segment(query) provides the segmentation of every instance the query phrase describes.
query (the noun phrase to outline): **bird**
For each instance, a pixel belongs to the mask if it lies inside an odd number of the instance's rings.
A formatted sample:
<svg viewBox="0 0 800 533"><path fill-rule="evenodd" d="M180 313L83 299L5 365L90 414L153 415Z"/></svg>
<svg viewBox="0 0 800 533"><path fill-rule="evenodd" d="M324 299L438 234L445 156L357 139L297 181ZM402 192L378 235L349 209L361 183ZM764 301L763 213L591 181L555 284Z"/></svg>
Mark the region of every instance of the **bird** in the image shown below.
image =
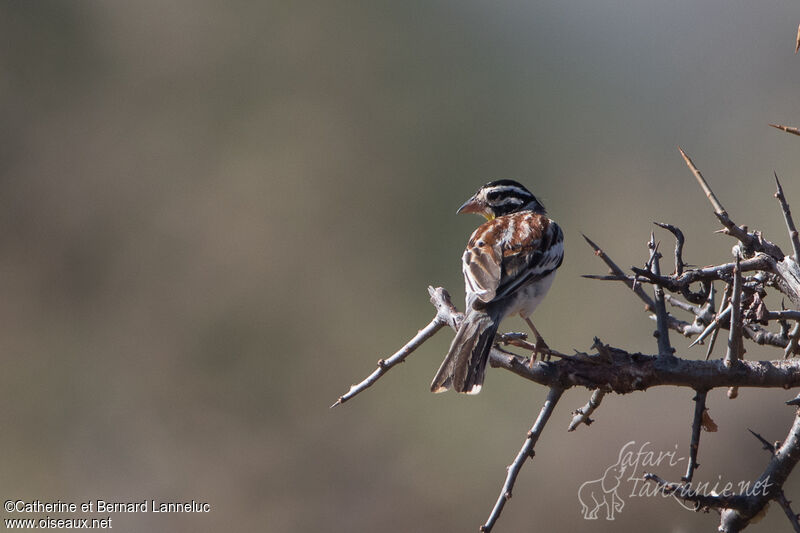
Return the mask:
<svg viewBox="0 0 800 533"><path fill-rule="evenodd" d="M484 381L486 366L498 327L505 317L518 314L528 323L536 337L536 352L543 348L549 350L529 317L544 298L553 283L556 271L561 266L564 255L564 239L562 229L548 217L544 206L527 188L512 179L502 179L486 183L458 209L456 213L476 213L488 219L472 233L462 257L462 269L465 281L466 303L465 315L450 346L449 350L431 384L431 392L439 393L452 388L460 393L479 394Z"/></svg>

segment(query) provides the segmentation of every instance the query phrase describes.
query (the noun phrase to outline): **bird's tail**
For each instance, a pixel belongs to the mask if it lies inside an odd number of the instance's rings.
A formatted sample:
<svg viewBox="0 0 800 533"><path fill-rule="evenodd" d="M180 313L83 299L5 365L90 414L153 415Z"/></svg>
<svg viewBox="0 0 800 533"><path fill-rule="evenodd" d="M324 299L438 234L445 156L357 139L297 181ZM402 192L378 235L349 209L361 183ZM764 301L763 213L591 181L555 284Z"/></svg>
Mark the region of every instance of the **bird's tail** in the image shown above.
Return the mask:
<svg viewBox="0 0 800 533"><path fill-rule="evenodd" d="M458 392L473 394L479 393L484 380L486 365L496 332L499 326L500 318L493 313L482 310L470 309L464 318L445 358L431 384L431 391L437 393L444 392L452 387Z"/></svg>

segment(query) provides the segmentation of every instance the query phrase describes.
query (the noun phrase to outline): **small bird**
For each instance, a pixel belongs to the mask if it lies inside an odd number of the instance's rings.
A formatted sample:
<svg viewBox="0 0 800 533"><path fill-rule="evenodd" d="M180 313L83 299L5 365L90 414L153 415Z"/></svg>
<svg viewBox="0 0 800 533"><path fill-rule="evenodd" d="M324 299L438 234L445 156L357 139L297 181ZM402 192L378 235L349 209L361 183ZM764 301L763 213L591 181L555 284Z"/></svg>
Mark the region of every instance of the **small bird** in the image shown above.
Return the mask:
<svg viewBox="0 0 800 533"><path fill-rule="evenodd" d="M458 209L456 213L476 213L484 216L488 220L476 229L470 238L462 259L462 270L465 278L466 306L465 316L431 385L431 391L437 393L453 388L458 392L478 394L484 381L486 365L500 322L507 316L519 313L535 333L537 351L547 346L529 318L551 286L557 269L562 263L564 251L562 230L555 222L547 217L545 208L530 191L514 180L504 179L485 184Z"/></svg>

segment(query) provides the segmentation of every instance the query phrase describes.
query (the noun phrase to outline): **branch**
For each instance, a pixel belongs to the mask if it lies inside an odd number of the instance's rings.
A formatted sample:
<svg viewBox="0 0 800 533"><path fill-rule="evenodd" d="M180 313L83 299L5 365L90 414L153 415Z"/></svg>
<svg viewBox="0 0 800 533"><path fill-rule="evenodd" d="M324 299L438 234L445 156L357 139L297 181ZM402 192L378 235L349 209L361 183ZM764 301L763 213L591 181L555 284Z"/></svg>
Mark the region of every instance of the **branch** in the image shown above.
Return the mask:
<svg viewBox="0 0 800 533"><path fill-rule="evenodd" d="M731 285L726 284L724 289L722 298L719 309L717 315L721 312L723 308L729 304ZM711 338L707 349L706 354L705 360L709 359L713 351L714 346L720 329L716 329L713 333Z"/></svg>
<svg viewBox="0 0 800 533"><path fill-rule="evenodd" d="M577 386L593 389L603 387L609 392L624 394L664 385L703 389L730 387L791 388L800 386L800 363L796 360L764 361L753 361L743 360L735 366L727 367L722 360L705 361L663 357L634 353L604 345L603 349L594 354L579 353L568 360L535 363L532 367L518 357L512 357L494 350L490 356L491 366L502 368L531 381L547 386L558 386L565 389Z"/></svg>
<svg viewBox="0 0 800 533"><path fill-rule="evenodd" d="M671 357L674 351L670 345L669 336L669 330L667 324L667 314L665 306L664 295L663 289L658 285L654 285L655 309L657 329L654 335L656 336L659 355L663 357ZM650 271L656 276L660 276L660 261L661 255L658 251L658 247L655 241L654 235L651 231L651 237L648 246L650 250Z"/></svg>
<svg viewBox="0 0 800 533"><path fill-rule="evenodd" d="M513 488L517 477L526 459L534 457L534 447L539 437L563 392L563 388L551 387L544 404L522 447L513 462L508 468L508 473L499 497L485 524L479 529L484 532L491 531L499 517L507 501L511 498Z"/></svg>
<svg viewBox="0 0 800 533"><path fill-rule="evenodd" d="M795 533L800 533L800 522L798 522L798 516L792 509L790 505L791 503L786 497L782 489L778 494L775 499L779 504L784 511L786 515L792 526Z"/></svg>
<svg viewBox="0 0 800 533"><path fill-rule="evenodd" d="M760 234L754 233L749 233L745 227L739 227L729 218L728 214L719 202L703 176L687 154L678 146L679 151L712 205L716 216L725 228L724 233L735 237L743 244L748 256L753 252L760 251L769 255L778 260L782 259L784 255L780 248L770 242L765 240Z"/></svg>
<svg viewBox="0 0 800 533"><path fill-rule="evenodd" d="M600 405L605 394L604 389L595 389L590 398L586 404L573 412L574 416L568 427L568 431L573 431L582 423L588 426L590 425L595 421L589 417Z"/></svg>
<svg viewBox="0 0 800 533"><path fill-rule="evenodd" d="M792 134L800 136L800 129L795 127L791 127L782 125L774 124L768 124L772 127L783 131Z"/></svg>
<svg viewBox="0 0 800 533"><path fill-rule="evenodd" d="M729 282L736 264L732 262L698 269L687 270L684 274L678 277L664 276L657 276L648 270L635 267L631 269L634 273L645 278L647 282L658 284L672 292L681 292L689 287L693 283L700 281L710 281L721 280ZM774 261L767 254L758 254L751 258L741 261L741 272L758 271L773 272Z"/></svg>
<svg viewBox="0 0 800 533"><path fill-rule="evenodd" d="M618 265L596 244L585 235L581 234L585 240L594 251L596 256L600 257L606 264L609 268L612 274L622 281L627 281L628 279L626 275ZM655 303L634 280L631 286L631 288L636 295L645 303L647 310L651 311L655 309Z"/></svg>
<svg viewBox="0 0 800 533"><path fill-rule="evenodd" d="M686 474L682 479L686 482L691 482L693 477L694 470L699 466L697 459L702 422L704 413L706 409L707 390L698 391L694 397L695 407L690 444L690 451Z"/></svg>
<svg viewBox="0 0 800 533"><path fill-rule="evenodd" d="M730 533L740 531L759 513L770 500L779 498L780 493L786 480L800 458L800 413L796 413L793 425L784 441L780 446L776 447L771 459L764 471L755 483L763 487L763 491L744 497L744 504L733 508L724 509L721 516L719 531Z"/></svg>
<svg viewBox="0 0 800 533"><path fill-rule="evenodd" d="M784 354L784 358L786 359L798 353L799 347L798 339L800 338L800 322L797 322L792 329L788 334L789 340L785 348Z"/></svg>
<svg viewBox="0 0 800 533"><path fill-rule="evenodd" d="M800 49L800 26L798 26L798 30L796 40L796 45L795 54L797 54Z"/></svg>
<svg viewBox="0 0 800 533"><path fill-rule="evenodd" d="M699 169L695 165L689 156L679 146L678 148L681 155L707 197L713 208L715 213L718 217L723 217L727 219L727 213L724 208L720 203L706 181Z"/></svg>
<svg viewBox="0 0 800 533"><path fill-rule="evenodd" d="M726 366L731 366L736 364L741 358L743 354L742 331L742 315L741 308L742 282L739 256L737 251L736 256L736 261L734 269L730 309L731 307L731 323L729 333L728 346L724 361Z"/></svg>
<svg viewBox="0 0 800 533"><path fill-rule="evenodd" d="M676 243L674 255L675 257L675 273L678 277L683 273L683 269L685 265L683 261L682 254L684 243L684 236L681 230L675 226L665 223L655 222L653 223L671 232L676 237Z"/></svg>
<svg viewBox="0 0 800 533"><path fill-rule="evenodd" d="M793 258L796 263L800 263L800 239L792 217L789 205L784 195L782 187L776 173L774 172L777 189L775 196L779 201L790 238L793 250Z"/></svg>
<svg viewBox="0 0 800 533"><path fill-rule="evenodd" d="M796 415L795 420L787 438L782 445L775 447L756 433L750 430L762 443L766 449L772 452L772 458L759 478L744 493L736 494L704 495L692 489L690 483L680 484L667 482L655 474L648 473L643 477L647 480L656 482L665 494L673 494L682 499L696 504L696 510L705 509L717 509L722 511L718 531L725 533L735 533L747 526L755 516L761 513L768 502L773 499L779 502L786 512L789 502L781 503L781 498L785 499L782 488L786 480L800 458L800 415ZM787 514L794 525L798 518L790 509Z"/></svg>
<svg viewBox="0 0 800 533"><path fill-rule="evenodd" d="M421 345L447 324L456 329L464 315L459 313L452 304L448 292L442 288L428 287L431 302L437 309L436 315L426 327L421 330L397 352L387 359L379 359L377 369L360 383L353 385L347 393L339 397L335 403L330 406L333 408L339 406L370 387L392 368L403 361Z"/></svg>

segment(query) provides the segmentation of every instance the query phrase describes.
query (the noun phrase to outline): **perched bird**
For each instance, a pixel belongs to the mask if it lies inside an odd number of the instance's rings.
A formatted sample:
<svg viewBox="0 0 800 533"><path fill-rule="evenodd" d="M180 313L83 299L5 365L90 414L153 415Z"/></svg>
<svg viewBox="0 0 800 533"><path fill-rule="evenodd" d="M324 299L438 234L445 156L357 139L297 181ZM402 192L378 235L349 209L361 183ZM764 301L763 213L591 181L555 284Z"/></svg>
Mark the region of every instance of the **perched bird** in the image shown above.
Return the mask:
<svg viewBox="0 0 800 533"><path fill-rule="evenodd" d="M453 388L459 392L477 394L483 385L486 365L495 335L502 320L508 315L519 314L527 321L537 338L537 351L545 344L529 317L545 296L563 259L563 233L559 226L546 216L545 208L532 193L516 181L505 179L487 183L459 208L457 213L476 213L484 216L488 220L476 229L470 238L462 259L462 268L465 280L466 300L465 315L447 354L431 385L431 390L438 393Z"/></svg>

